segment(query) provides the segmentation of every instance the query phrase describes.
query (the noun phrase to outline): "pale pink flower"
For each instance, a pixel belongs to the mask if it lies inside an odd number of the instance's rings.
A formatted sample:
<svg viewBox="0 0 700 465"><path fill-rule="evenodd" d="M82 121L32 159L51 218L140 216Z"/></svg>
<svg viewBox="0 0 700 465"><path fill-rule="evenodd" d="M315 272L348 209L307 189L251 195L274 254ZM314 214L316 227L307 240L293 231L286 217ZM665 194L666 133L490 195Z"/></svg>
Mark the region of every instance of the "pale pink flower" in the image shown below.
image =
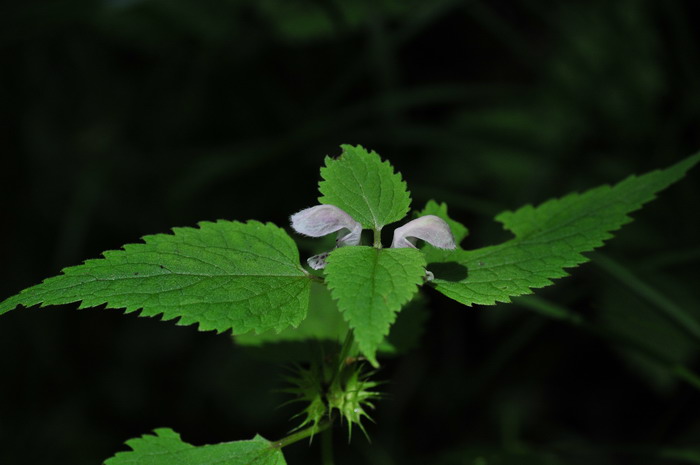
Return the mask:
<svg viewBox="0 0 700 465"><path fill-rule="evenodd" d="M337 232L336 247L359 245L361 236L362 225L341 209L332 205L318 205L303 210L291 216L291 225L294 230L301 234L312 237L320 237ZM309 258L307 261L312 268L317 270L326 267L325 259L330 252L326 252Z"/></svg>
<svg viewBox="0 0 700 465"><path fill-rule="evenodd" d="M400 227L395 230L391 247L396 248L416 248L416 240L422 240L437 248L444 249L456 249L455 241L449 226L444 220L434 215L426 215L413 220Z"/></svg>

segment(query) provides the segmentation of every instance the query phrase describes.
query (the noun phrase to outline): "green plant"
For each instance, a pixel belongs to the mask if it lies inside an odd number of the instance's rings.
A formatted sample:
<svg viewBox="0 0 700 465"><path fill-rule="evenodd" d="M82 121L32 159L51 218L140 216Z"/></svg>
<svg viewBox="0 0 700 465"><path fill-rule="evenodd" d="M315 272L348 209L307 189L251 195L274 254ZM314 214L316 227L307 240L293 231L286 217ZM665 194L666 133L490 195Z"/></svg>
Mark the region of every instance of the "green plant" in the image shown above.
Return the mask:
<svg viewBox="0 0 700 465"><path fill-rule="evenodd" d="M569 269L588 260L583 254L599 247L632 218L627 215L654 198L656 193L683 177L700 159L699 153L668 168L625 180L613 186L604 186L503 213L495 218L515 237L501 244L465 251L459 245L469 231L448 215L447 205L431 201L409 222L395 230L391 247L383 247L381 233L385 226L405 219L412 201L405 182L389 163L361 147L344 145L338 158L327 157L321 175L319 204L291 216L293 229L312 238L339 233L334 247L308 259L312 271L303 268L295 241L281 228L270 223L221 221L200 223L198 228L174 228L172 234L145 236L142 243L125 245L122 250L105 252L102 258L64 269L62 273L0 303L0 315L20 306L44 306L80 302L80 308L104 306L177 321L179 325L197 324L200 330L231 331L238 343L245 345L313 339L330 343L310 360L295 366L287 379L292 402L302 403L299 426L284 438L272 442L257 436L250 440L196 447L183 442L177 433L165 428L126 443L133 450L120 453L105 462L109 465L132 464L285 464L282 448L341 424L365 430L362 422L380 396L373 376L383 353L399 352L419 338L423 315L420 291L429 287L465 305L491 305L551 284ZM700 341L700 328L681 310L671 307L666 315ZM369 230L371 237L363 238L362 231Z"/></svg>

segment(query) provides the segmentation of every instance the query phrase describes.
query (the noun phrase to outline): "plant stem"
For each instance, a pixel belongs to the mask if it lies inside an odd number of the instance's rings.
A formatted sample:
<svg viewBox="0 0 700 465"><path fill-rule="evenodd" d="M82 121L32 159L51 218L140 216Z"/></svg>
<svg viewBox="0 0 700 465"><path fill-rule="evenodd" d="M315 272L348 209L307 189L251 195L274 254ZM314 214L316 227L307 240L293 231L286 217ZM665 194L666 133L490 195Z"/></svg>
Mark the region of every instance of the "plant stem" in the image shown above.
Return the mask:
<svg viewBox="0 0 700 465"><path fill-rule="evenodd" d="M689 313L652 287L648 285L619 263L600 253L597 253L593 262L652 304L659 312L663 316L669 320L682 331L692 338L697 342L700 342L700 325Z"/></svg>
<svg viewBox="0 0 700 465"><path fill-rule="evenodd" d="M350 352L354 343L354 334L352 329L348 329L348 331L339 356L339 360L337 372L341 371L345 364L346 359L350 356Z"/></svg>
<svg viewBox="0 0 700 465"><path fill-rule="evenodd" d="M373 247L378 248L382 248L381 239L381 229L373 229L374 235L374 240Z"/></svg>
<svg viewBox="0 0 700 465"><path fill-rule="evenodd" d="M332 386L342 371L345 366L346 359L348 358L351 350L354 343L354 335L352 329L348 329L344 342L338 357L338 363L336 369L327 385Z"/></svg>
<svg viewBox="0 0 700 465"><path fill-rule="evenodd" d="M333 456L332 429L328 429L321 434L321 449L322 465L334 465Z"/></svg>
<svg viewBox="0 0 700 465"><path fill-rule="evenodd" d="M323 277L311 274L308 274L309 278L313 281L315 281L323 284L325 281L325 279Z"/></svg>
<svg viewBox="0 0 700 465"><path fill-rule="evenodd" d="M326 430L331 426L332 422L329 420L323 420L318 425L312 426L296 432L279 440L272 443L272 447L280 449L287 446L318 433L322 432Z"/></svg>
<svg viewBox="0 0 700 465"><path fill-rule="evenodd" d="M534 296L515 298L515 304L535 311L541 315L568 323L584 331L608 341L619 344L644 356L665 368L668 372L691 385L695 388L700 390L700 377L685 366L653 350L631 337L616 331L597 326L585 320L570 310L541 298Z"/></svg>

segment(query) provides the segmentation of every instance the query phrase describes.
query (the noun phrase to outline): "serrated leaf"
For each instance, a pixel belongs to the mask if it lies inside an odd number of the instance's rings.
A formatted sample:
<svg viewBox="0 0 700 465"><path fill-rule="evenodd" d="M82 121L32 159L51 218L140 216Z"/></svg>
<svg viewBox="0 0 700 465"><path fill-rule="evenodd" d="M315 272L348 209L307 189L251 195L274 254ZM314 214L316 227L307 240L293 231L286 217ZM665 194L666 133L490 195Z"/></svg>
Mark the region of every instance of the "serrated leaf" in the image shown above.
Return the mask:
<svg viewBox="0 0 700 465"><path fill-rule="evenodd" d="M236 343L247 346L259 346L267 343L307 341L311 340L322 341L342 342L349 327L338 310L337 305L326 286L314 281L311 286L311 294L309 308L306 318L295 328L290 326L278 333L271 331L258 334L248 333L235 337Z"/></svg>
<svg viewBox="0 0 700 465"><path fill-rule="evenodd" d="M133 451L118 453L113 457L105 461L104 465L276 465L287 465L280 448L273 447L272 443L259 436L249 440L239 441L196 447L182 441L179 434L168 428L161 428L155 430L153 435L147 435L125 442Z"/></svg>
<svg viewBox="0 0 700 465"><path fill-rule="evenodd" d="M293 360L311 360L319 348L319 342L332 343L339 347L342 343L349 328L326 286L314 281L311 286L311 298L307 316L297 328L289 327L278 333L271 331L258 334L251 333L235 336L235 342L241 346L268 349L264 355L272 355L274 359ZM390 330L389 334L378 347L379 354L392 356L404 353L418 346L424 331L424 323L429 318L425 299L419 293L407 305L403 306ZM335 346L329 346L330 350Z"/></svg>
<svg viewBox="0 0 700 465"><path fill-rule="evenodd" d="M361 146L342 145L342 154L336 159L327 156L325 160L326 166L321 169L322 180L319 184L319 189L322 195L318 200L323 204L330 204L340 208L349 214L365 228L379 230L385 225L398 221L405 217L410 207L411 199L405 183L400 176L387 161L383 162L374 151L368 152Z"/></svg>
<svg viewBox="0 0 700 465"><path fill-rule="evenodd" d="M62 274L27 289L0 304L0 315L18 306L57 305L81 301L80 308L92 307L104 304L109 308L124 308L128 313L142 308L141 316L163 315L164 320L179 318L179 325L198 324L200 330L224 331L232 328L235 334L250 331L280 330L290 325L297 326L305 317L309 299L310 278L299 264L299 255L295 244L285 231L272 224L220 221L199 223L199 228L175 228L173 234L162 234L143 237L144 243L125 245L122 250L104 252L104 258L88 260L84 264L64 269Z"/></svg>
<svg viewBox="0 0 700 465"><path fill-rule="evenodd" d="M700 154L696 154L665 170L657 170L638 177L632 176L612 187L604 185L580 194L575 192L560 199L552 199L536 207L528 205L514 212L503 212L495 218L515 234L515 238L502 244L469 251L457 250L438 258L439 264L427 267L435 273L433 284L438 291L466 305L479 304L487 305L510 301L510 297L532 293L532 289L550 285L553 279L568 275L563 269L576 266L588 260L583 254L603 245L604 241L612 237L611 233L632 220L627 214L636 210L654 198L656 193L683 177L688 170L700 161Z"/></svg>
<svg viewBox="0 0 700 465"><path fill-rule="evenodd" d="M326 270L326 279L333 298L337 300L339 308L353 332L361 352L376 366L376 352L379 345L387 334L400 308L414 296L425 274L425 261L422 253L416 249L380 249L362 246L336 248L328 258Z"/></svg>

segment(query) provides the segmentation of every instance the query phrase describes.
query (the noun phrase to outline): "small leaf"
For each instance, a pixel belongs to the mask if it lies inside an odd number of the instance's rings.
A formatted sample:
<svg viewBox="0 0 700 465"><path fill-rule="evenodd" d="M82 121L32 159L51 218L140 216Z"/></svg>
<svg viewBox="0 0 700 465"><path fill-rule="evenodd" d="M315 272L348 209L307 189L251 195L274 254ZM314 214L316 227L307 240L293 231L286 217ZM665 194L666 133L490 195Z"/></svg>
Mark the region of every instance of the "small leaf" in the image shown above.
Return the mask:
<svg viewBox="0 0 700 465"><path fill-rule="evenodd" d="M322 180L319 184L319 189L322 195L319 199L320 203L335 205L349 214L365 228L379 230L385 225L398 221L405 217L410 207L411 199L405 183L388 162L383 162L375 152L368 152L361 146L342 145L342 154L336 159L326 157L326 166L321 169Z"/></svg>
<svg viewBox="0 0 700 465"><path fill-rule="evenodd" d="M161 314L165 320L180 318L178 325L198 324L200 330L224 331L230 329L236 334L250 331L281 330L286 327L298 325L306 315L311 280L299 263L299 255L295 243L280 227L253 221L246 223L220 221L199 223L199 228L174 228L174 234L162 234L143 237L144 243L125 245L122 250L104 252L104 258L89 260L83 264L64 269L62 274L27 289L0 304L0 315L20 305L27 307L39 304L43 306L64 304L81 301L80 308L92 307L104 304L109 308L125 308L128 313L142 309L141 316L155 316Z"/></svg>
<svg viewBox="0 0 700 465"><path fill-rule="evenodd" d="M416 293L425 273L425 261L421 252L416 249L380 249L362 246L339 248L330 254L326 271L326 279L333 298L337 300L340 311L354 332L355 338L361 351L373 365L377 365L375 356L378 346L389 332L390 327L396 318L396 314Z"/></svg>
<svg viewBox="0 0 700 465"><path fill-rule="evenodd" d="M239 441L196 447L182 441L179 434L168 428L155 429L154 435L147 435L125 442L133 451L118 453L113 457L105 461L104 465L251 465L287 465L280 448L273 447L272 443L259 436L249 440Z"/></svg>
<svg viewBox="0 0 700 465"><path fill-rule="evenodd" d="M469 251L460 250L440 255L438 264L428 267L436 275L433 284L438 291L466 305L478 304L487 305L510 301L510 297L532 293L532 289L550 285L553 279L566 276L565 268L574 267L588 260L583 254L603 245L604 241L613 237L611 233L632 220L627 214L636 210L654 198L656 193L683 177L686 172L700 161L699 153L663 170L657 170L638 177L632 176L612 187L605 185L590 190L582 194L574 193L559 199L552 199L536 207L528 205L514 212L503 212L495 218L507 229L515 233L515 238L502 244ZM431 254L428 261L434 261ZM446 272L440 273L441 266Z"/></svg>

